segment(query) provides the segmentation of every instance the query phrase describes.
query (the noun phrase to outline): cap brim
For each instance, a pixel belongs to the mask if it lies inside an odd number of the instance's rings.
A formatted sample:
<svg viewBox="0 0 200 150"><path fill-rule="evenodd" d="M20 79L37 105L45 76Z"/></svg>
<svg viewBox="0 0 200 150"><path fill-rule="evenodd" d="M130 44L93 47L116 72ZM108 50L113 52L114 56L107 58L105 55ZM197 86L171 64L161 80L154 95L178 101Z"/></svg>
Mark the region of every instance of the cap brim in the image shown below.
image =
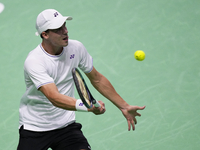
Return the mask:
<svg viewBox="0 0 200 150"><path fill-rule="evenodd" d="M68 16L67 17L63 17L58 20L55 21L53 25L52 23L49 27L49 29L58 29L59 28L64 24L66 20L72 20L72 17Z"/></svg>
<svg viewBox="0 0 200 150"><path fill-rule="evenodd" d="M64 18L66 18L66 20L70 20L74 19L70 16L68 16Z"/></svg>

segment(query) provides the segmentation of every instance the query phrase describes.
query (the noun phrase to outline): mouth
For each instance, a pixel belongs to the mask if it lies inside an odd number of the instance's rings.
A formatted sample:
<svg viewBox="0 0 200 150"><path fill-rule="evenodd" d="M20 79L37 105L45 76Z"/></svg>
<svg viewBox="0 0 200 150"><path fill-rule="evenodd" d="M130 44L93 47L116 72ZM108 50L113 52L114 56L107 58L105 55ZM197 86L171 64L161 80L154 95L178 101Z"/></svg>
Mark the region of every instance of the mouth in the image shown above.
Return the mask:
<svg viewBox="0 0 200 150"><path fill-rule="evenodd" d="M68 41L68 37L66 37L62 39L65 41Z"/></svg>

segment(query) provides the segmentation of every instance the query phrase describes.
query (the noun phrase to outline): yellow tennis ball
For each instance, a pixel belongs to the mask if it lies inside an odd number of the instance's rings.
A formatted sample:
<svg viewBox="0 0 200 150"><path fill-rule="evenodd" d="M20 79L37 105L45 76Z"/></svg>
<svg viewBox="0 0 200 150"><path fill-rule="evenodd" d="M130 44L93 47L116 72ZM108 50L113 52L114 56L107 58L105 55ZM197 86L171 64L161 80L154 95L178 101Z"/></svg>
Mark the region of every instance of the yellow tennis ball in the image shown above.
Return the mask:
<svg viewBox="0 0 200 150"><path fill-rule="evenodd" d="M141 50L137 50L134 54L136 60L141 61L145 59L145 53Z"/></svg>

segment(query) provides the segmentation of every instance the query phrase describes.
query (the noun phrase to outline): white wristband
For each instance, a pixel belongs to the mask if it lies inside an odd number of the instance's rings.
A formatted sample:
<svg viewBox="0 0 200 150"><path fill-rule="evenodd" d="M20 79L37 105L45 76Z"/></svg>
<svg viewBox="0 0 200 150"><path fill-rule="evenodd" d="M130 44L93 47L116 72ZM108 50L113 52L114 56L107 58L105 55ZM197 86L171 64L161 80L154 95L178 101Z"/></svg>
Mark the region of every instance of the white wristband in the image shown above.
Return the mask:
<svg viewBox="0 0 200 150"><path fill-rule="evenodd" d="M86 108L82 101L83 100L79 99L76 101L76 109L77 111L86 112L88 111L87 106Z"/></svg>

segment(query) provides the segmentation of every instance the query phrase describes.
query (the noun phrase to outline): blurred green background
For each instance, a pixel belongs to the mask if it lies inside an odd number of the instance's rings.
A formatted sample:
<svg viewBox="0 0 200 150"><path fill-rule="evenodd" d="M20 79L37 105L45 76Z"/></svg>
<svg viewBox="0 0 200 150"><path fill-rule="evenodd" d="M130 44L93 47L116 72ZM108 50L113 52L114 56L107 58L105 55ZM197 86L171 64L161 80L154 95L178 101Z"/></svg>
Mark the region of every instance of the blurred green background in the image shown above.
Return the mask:
<svg viewBox="0 0 200 150"><path fill-rule="evenodd" d="M199 112L200 84L199 80L200 74L200 69L197 64L200 64L199 54L200 41L200 0L194 0L104 0L33 0L0 0L5 5L5 9L0 15L0 84L0 150L12 150L16 149L19 137L18 132L18 110L21 97L25 91L25 86L23 78L23 63L28 53L38 45L41 41L40 37L35 36L35 23L37 15L45 9L52 8L58 10L61 14L72 16L74 20L67 22L70 38L81 41L85 46L94 59L94 65L96 69L106 76L114 86L117 91L129 104L141 106L146 105L146 109L140 112L143 116L138 118L138 123L135 131L128 132L126 120L118 109L101 95L90 85L90 89L96 99L104 101L106 105L107 111L104 115L96 116L91 113L83 113L77 112L77 122L83 123L83 131L89 142L94 150L189 150L200 150L200 125ZM134 60L134 52L137 50L143 50L146 54L146 59L141 62Z"/></svg>

